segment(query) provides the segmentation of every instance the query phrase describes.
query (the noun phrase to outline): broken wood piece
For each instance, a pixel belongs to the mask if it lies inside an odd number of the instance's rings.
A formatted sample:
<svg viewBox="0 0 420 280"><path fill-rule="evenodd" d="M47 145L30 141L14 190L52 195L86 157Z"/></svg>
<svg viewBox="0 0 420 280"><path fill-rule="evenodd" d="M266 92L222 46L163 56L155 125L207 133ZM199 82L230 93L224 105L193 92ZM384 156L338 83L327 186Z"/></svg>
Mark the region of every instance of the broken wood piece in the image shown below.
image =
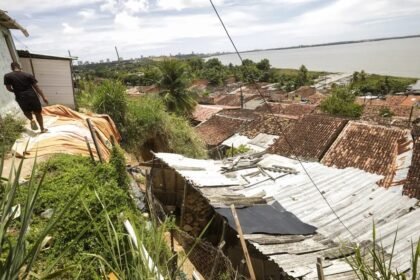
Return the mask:
<svg viewBox="0 0 420 280"><path fill-rule="evenodd" d="M236 227L236 231L238 232L240 239L241 244L244 254L250 277L251 280L256 280L255 272L254 271L251 260L243 234L239 219L235 208L234 204L231 204L231 207L232 215L235 221Z"/></svg>

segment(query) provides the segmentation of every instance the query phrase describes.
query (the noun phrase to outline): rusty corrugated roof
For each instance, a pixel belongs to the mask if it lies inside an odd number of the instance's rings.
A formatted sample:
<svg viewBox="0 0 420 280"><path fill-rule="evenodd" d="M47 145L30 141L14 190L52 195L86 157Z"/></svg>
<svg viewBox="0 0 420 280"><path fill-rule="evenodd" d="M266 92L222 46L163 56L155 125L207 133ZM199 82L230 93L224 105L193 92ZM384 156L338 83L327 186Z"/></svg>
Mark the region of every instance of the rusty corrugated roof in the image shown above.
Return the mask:
<svg viewBox="0 0 420 280"><path fill-rule="evenodd" d="M307 115L295 123L290 126L286 133L287 140L282 136L270 147L269 152L285 156L297 156L302 159L319 161L342 130L348 120L321 115ZM288 141L292 146L291 148L287 141Z"/></svg>

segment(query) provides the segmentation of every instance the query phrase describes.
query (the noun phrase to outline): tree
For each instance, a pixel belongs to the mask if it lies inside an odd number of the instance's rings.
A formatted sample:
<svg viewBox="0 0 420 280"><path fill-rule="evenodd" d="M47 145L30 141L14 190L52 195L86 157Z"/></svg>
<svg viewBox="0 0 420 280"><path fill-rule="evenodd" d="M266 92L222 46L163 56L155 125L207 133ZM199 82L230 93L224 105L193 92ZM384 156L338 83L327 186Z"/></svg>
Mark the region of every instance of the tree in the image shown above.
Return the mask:
<svg viewBox="0 0 420 280"><path fill-rule="evenodd" d="M364 70L361 70L359 77L360 81L364 81L362 82L366 81L366 78L367 76Z"/></svg>
<svg viewBox="0 0 420 280"><path fill-rule="evenodd" d="M174 59L172 60L164 60L160 65L160 70L162 73L162 77L159 83L161 90L160 96L161 95L168 111L176 113L184 116L192 114L193 111L196 105L196 101L193 94L188 90L189 82L190 84L189 74L187 70L187 65L183 62Z"/></svg>
<svg viewBox="0 0 420 280"><path fill-rule="evenodd" d="M262 59L261 61L256 64L257 68L262 71L267 71L267 72L269 71L271 67L270 63L268 59Z"/></svg>
<svg viewBox="0 0 420 280"><path fill-rule="evenodd" d="M196 73L200 71L204 68L205 63L203 59L201 57L193 56L195 57L188 58L186 61L189 66L194 73Z"/></svg>
<svg viewBox="0 0 420 280"><path fill-rule="evenodd" d="M223 68L223 65L219 59L215 58L212 58L208 60L205 63L205 68L219 68L217 69Z"/></svg>
<svg viewBox="0 0 420 280"><path fill-rule="evenodd" d="M298 87L300 86L307 85L309 83L308 72L307 68L303 65L299 68L299 69L297 77L296 83Z"/></svg>
<svg viewBox="0 0 420 280"><path fill-rule="evenodd" d="M335 115L347 117L351 117L355 118L360 116L362 112L362 106L355 103L356 96L352 93L351 93L349 88L345 87L340 87L336 86L332 91L331 95L323 101L322 101L320 106L322 111L326 112L330 114Z"/></svg>
<svg viewBox="0 0 420 280"><path fill-rule="evenodd" d="M359 72L355 71L352 76L351 83L355 83L358 82L359 78Z"/></svg>

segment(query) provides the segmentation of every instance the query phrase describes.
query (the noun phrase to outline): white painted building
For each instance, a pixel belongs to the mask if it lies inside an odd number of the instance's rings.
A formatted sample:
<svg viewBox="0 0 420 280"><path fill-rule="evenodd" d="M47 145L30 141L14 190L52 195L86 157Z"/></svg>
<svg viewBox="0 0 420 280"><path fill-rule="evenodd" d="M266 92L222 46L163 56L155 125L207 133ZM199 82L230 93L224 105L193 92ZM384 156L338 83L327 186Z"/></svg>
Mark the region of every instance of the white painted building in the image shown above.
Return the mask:
<svg viewBox="0 0 420 280"><path fill-rule="evenodd" d="M3 78L5 74L11 71L10 65L13 61L17 61L19 60L13 40L10 29L16 29L21 30L24 35L27 36L29 35L27 31L20 25L16 21L9 17L5 11L0 10L0 78L2 79L0 87L0 115L3 115L7 113L20 114L20 110L15 100L14 94L7 91L4 85Z"/></svg>
<svg viewBox="0 0 420 280"><path fill-rule="evenodd" d="M25 51L21 51L17 51L19 56L19 60L23 71L32 74L38 80L38 84L49 101L50 105L60 104L75 109L75 103L72 73L72 57L64 57L36 54Z"/></svg>

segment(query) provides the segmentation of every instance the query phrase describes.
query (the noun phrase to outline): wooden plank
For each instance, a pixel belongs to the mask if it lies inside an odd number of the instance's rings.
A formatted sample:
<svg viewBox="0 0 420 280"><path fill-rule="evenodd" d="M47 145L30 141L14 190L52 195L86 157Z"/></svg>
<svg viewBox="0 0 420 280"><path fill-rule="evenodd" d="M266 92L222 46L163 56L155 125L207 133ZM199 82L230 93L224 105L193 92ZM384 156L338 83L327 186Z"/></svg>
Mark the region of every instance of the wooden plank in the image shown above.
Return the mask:
<svg viewBox="0 0 420 280"><path fill-rule="evenodd" d="M87 118L88 127L90 131L95 147L96 150L99 158L100 162L103 163L103 159L102 154L99 147L96 136L93 125L92 124L90 118Z"/></svg>
<svg viewBox="0 0 420 280"><path fill-rule="evenodd" d="M83 137L85 138L85 143L86 141L87 146L92 162L95 162L95 160L92 150L90 146L89 141L87 137L88 136Z"/></svg>
<svg viewBox="0 0 420 280"><path fill-rule="evenodd" d="M310 238L313 236L293 235L285 235L277 236L279 235L258 234L246 234L245 233L244 238L252 242L258 243L258 244L262 245L279 244L283 244L299 242L305 240L306 238Z"/></svg>
<svg viewBox="0 0 420 280"><path fill-rule="evenodd" d="M285 253L297 255L310 253L324 250L329 248L327 246L322 244L311 239L306 239L299 242L279 244L262 245L258 244L254 244L255 247L265 255L279 254L283 254Z"/></svg>
<svg viewBox="0 0 420 280"><path fill-rule="evenodd" d="M231 209L233 217L235 221L236 227L236 231L238 232L240 239L241 244L244 254L247 265L249 271L250 277L251 280L256 280L254 269L253 270L251 259L249 255L245 239L244 240L242 229L240 223L234 204L231 204Z"/></svg>
<svg viewBox="0 0 420 280"><path fill-rule="evenodd" d="M317 270L318 280L325 280L325 278L323 270L322 262L322 258L318 257L317 260L317 265L316 263Z"/></svg>

